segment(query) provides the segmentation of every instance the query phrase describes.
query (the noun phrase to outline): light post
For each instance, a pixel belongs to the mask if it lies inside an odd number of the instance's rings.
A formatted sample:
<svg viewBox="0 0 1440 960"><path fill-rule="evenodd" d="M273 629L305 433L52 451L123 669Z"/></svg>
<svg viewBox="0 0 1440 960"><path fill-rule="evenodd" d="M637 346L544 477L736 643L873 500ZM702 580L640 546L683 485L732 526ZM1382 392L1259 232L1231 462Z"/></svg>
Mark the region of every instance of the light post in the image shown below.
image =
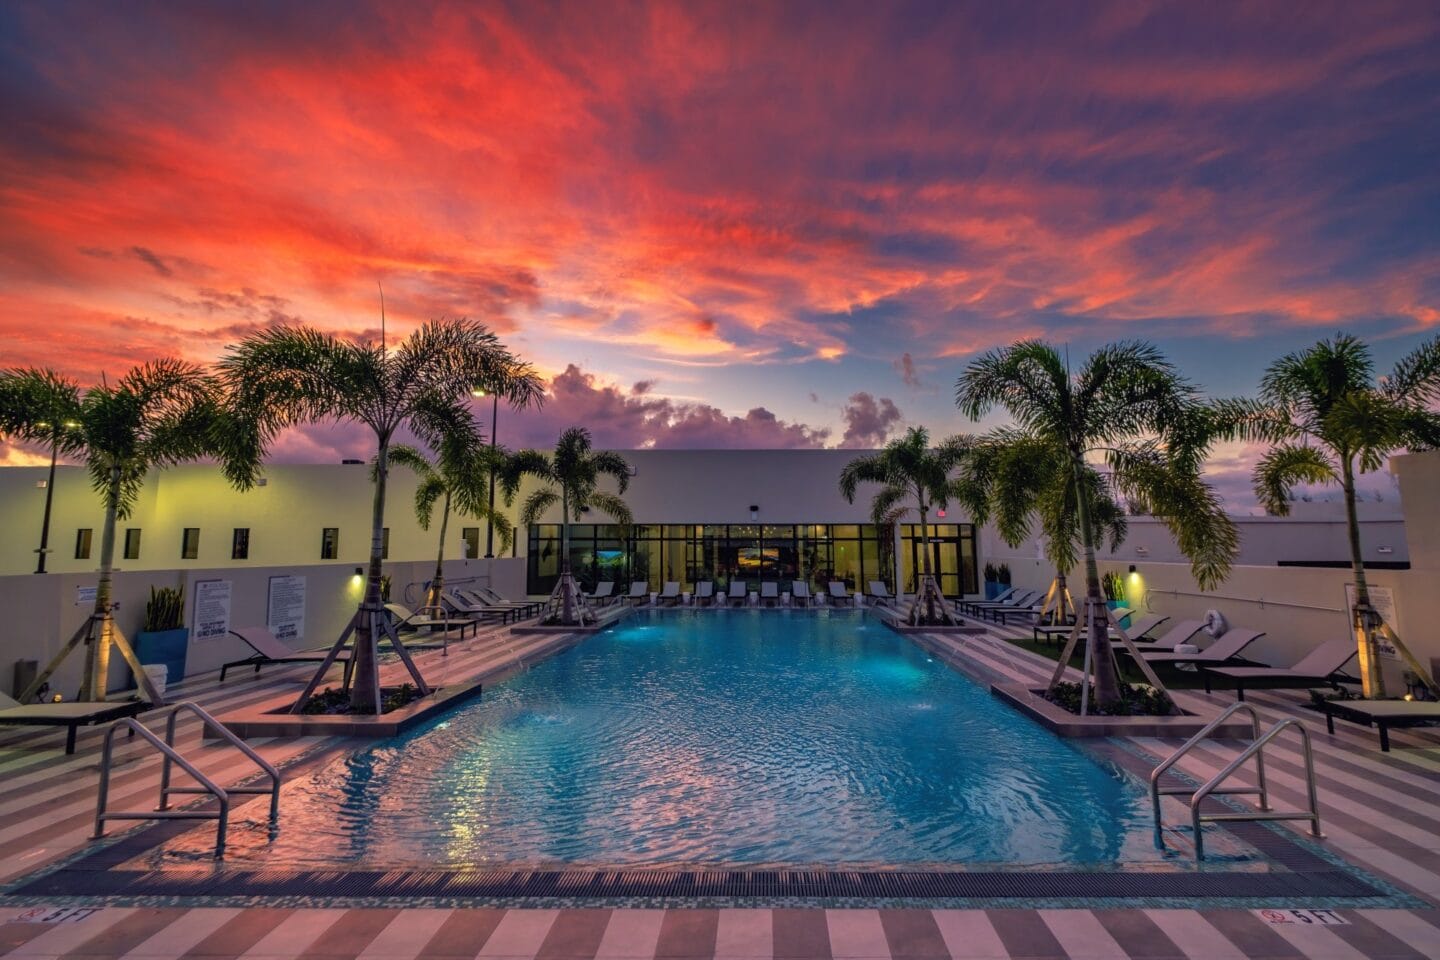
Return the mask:
<svg viewBox="0 0 1440 960"><path fill-rule="evenodd" d="M486 520L486 547L484 558L493 559L493 518L495 502L495 468L496 432L498 413L498 392L489 392L492 402L492 427L490 436L491 458L489 474L488 497L488 512ZM471 392L476 398L483 398L488 394L484 387L475 387Z"/></svg>
<svg viewBox="0 0 1440 960"><path fill-rule="evenodd" d="M60 435L63 430L76 428L80 425L73 421L66 421L52 429L51 450L42 525L40 545L37 551L38 555L36 574L46 574L46 560L49 552L48 541L51 522L53 495ZM50 425L40 424L42 428Z"/></svg>

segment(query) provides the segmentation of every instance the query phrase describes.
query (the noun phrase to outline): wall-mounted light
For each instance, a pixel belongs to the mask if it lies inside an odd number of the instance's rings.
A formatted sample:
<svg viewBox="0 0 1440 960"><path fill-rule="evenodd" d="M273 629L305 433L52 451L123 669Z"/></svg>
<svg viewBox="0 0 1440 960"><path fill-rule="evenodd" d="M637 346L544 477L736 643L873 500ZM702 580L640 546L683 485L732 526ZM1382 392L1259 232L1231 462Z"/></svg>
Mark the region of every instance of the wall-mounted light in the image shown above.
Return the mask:
<svg viewBox="0 0 1440 960"><path fill-rule="evenodd" d="M1137 566L1134 564L1130 564L1128 570L1129 574L1137 574Z"/></svg>
<svg viewBox="0 0 1440 960"><path fill-rule="evenodd" d="M354 568L354 576L359 578L364 576L364 567L358 566Z"/></svg>
<svg viewBox="0 0 1440 960"><path fill-rule="evenodd" d="M758 520L758 516L759 506L753 504L749 506L750 515L750 519L754 521Z"/></svg>

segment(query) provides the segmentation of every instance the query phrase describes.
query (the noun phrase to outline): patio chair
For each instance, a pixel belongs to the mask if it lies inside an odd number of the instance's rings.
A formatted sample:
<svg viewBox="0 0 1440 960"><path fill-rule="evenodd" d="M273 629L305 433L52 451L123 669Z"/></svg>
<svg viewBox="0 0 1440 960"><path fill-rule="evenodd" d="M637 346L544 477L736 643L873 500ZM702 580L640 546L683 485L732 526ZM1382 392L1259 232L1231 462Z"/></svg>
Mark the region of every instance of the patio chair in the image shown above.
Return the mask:
<svg viewBox="0 0 1440 960"><path fill-rule="evenodd" d="M616 599L613 594L615 583L611 581L602 581L597 583L593 593L584 596L584 600L589 603L601 606L607 606Z"/></svg>
<svg viewBox="0 0 1440 960"><path fill-rule="evenodd" d="M888 606L897 598L889 593L887 586L883 581L871 580L868 584L867 599L873 604L879 606Z"/></svg>
<svg viewBox="0 0 1440 960"><path fill-rule="evenodd" d="M1043 596L1043 592L1034 590L1022 590L1012 594L1006 601L979 605L979 616L983 619L991 619L998 623L1001 619L1002 615L1011 611L1018 611L1031 608L1036 601Z"/></svg>
<svg viewBox="0 0 1440 960"><path fill-rule="evenodd" d="M1233 662L1242 662L1239 654L1253 642L1264 636L1266 632L1240 628L1232 628L1203 650L1195 653L1155 652L1140 651L1140 655L1148 664L1193 664L1197 666L1229 664ZM1118 652L1130 655L1128 648L1121 647Z"/></svg>
<svg viewBox="0 0 1440 960"><path fill-rule="evenodd" d="M506 623L512 618L519 620L519 613L515 608L508 606L497 606L484 601L481 598L458 591L442 591L441 597L443 605L453 613L484 622L495 622Z"/></svg>
<svg viewBox="0 0 1440 960"><path fill-rule="evenodd" d="M478 621L467 618L453 618L446 616L436 617L423 610L419 614L400 604L388 603L384 606L391 615L393 623L397 630L408 630L417 632L423 628L434 629L439 628L443 633L434 641L406 643L407 648L412 647L423 649L431 648L448 649L448 632L454 628L459 631L459 639L464 640L467 627L473 636L478 634ZM438 611L443 614L443 607Z"/></svg>
<svg viewBox="0 0 1440 960"><path fill-rule="evenodd" d="M1137 639L1137 634L1132 629L1131 636L1137 647L1143 651L1164 652L1173 652L1178 645L1189 642L1205 628L1205 620L1181 620L1169 625L1163 634L1153 640L1148 641ZM1144 631L1139 634L1140 638L1150 631Z"/></svg>
<svg viewBox="0 0 1440 960"><path fill-rule="evenodd" d="M713 581L706 580L697 582L695 591L693 601L696 606L709 605L713 604L715 599Z"/></svg>
<svg viewBox="0 0 1440 960"><path fill-rule="evenodd" d="M1142 649L1169 650L1182 640L1176 640L1168 647L1162 648L1141 639L1148 633L1169 620L1167 616L1152 614L1138 620L1127 628L1126 632L1132 642ZM1041 625L1037 622L1032 627L1033 640L1059 643L1060 638L1067 638L1074 629L1074 624ZM1204 625L1197 621L1191 621L1196 627L1183 636L1186 640ZM1110 634L1112 639L1119 640L1118 634L1111 627Z"/></svg>
<svg viewBox="0 0 1440 960"><path fill-rule="evenodd" d="M726 596L728 601L740 601L742 606L748 597L748 585L746 581L732 579L729 584Z"/></svg>
<svg viewBox="0 0 1440 960"><path fill-rule="evenodd" d="M665 581L662 589L657 598L657 603L663 604L668 602L669 605L678 605L681 599L680 586L679 582L675 581Z"/></svg>
<svg viewBox="0 0 1440 960"><path fill-rule="evenodd" d="M1289 668L1261 667L1227 667L1205 666L1202 670L1206 694L1212 692L1212 682L1215 677L1223 677L1234 681L1238 699L1243 701L1246 687L1253 689L1299 688L1322 685L1338 687L1341 682L1359 683L1360 679L1340 672L1358 652L1356 642L1348 636L1340 636L1321 644Z"/></svg>
<svg viewBox="0 0 1440 960"><path fill-rule="evenodd" d="M1019 588L1011 588L990 601L965 601L962 606L962 611L968 615L982 618L986 617L990 609L1005 607L1013 607L1022 602L1032 599L1039 591L1027 590Z"/></svg>
<svg viewBox="0 0 1440 960"><path fill-rule="evenodd" d="M228 632L241 640L254 651L252 656L221 665L220 679L222 683L229 669L238 666L253 666L257 675L262 666L272 664L301 663L319 663L328 656L329 648L299 651L290 649L268 629L263 627L234 627ZM343 651L335 659L343 664L346 685L348 685L351 666L349 651Z"/></svg>
<svg viewBox="0 0 1440 960"><path fill-rule="evenodd" d="M1377 700L1324 700L1320 706L1326 716L1328 733L1335 734L1334 719L1337 717L1369 727L1378 727L1382 752L1390 752L1389 731L1390 727L1405 727L1428 726L1440 722L1440 703L1431 701Z"/></svg>
<svg viewBox="0 0 1440 960"><path fill-rule="evenodd" d="M78 701L54 703L22 704L7 695L0 694L0 726L62 726L67 728L65 754L74 754L78 727L101 724L136 715L150 708L150 703L140 699L121 701L91 702Z"/></svg>
<svg viewBox="0 0 1440 960"><path fill-rule="evenodd" d="M648 602L648 581L633 581L627 594L624 598L624 600L634 605L638 605L643 602Z"/></svg>
<svg viewBox="0 0 1440 960"><path fill-rule="evenodd" d="M841 603L848 603L853 606L855 602L854 598L850 593L845 583L840 581L830 581L828 584L828 594L831 600L837 605Z"/></svg>
<svg viewBox="0 0 1440 960"><path fill-rule="evenodd" d="M545 607L545 601L526 599L509 599L490 587L475 586L469 590L460 592L469 594L476 599L497 607L508 606L519 610L523 617L535 616Z"/></svg>
<svg viewBox="0 0 1440 960"><path fill-rule="evenodd" d="M778 604L779 599L778 582L772 581L761 581L760 599L763 606L767 600L770 606L774 606Z"/></svg>
<svg viewBox="0 0 1440 960"><path fill-rule="evenodd" d="M800 580L795 580L792 584L792 604L795 604L809 607L812 603L813 598L806 581Z"/></svg>
<svg viewBox="0 0 1440 960"><path fill-rule="evenodd" d="M957 600L956 605L962 613L970 613L978 617L978 607L1004 602L1018 592L1020 588L1012 586L989 600Z"/></svg>

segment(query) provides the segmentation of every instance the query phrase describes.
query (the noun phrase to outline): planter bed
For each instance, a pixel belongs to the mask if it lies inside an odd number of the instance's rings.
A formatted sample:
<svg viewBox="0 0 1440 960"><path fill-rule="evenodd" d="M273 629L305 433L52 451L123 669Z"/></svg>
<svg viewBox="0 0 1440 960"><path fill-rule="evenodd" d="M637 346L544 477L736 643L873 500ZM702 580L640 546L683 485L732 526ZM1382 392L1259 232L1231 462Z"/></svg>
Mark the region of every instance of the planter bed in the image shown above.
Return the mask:
<svg viewBox="0 0 1440 960"><path fill-rule="evenodd" d="M1059 736L1076 738L1099 737L1190 738L1210 721L1206 718L1186 713L1176 716L1082 716L1072 713L1045 699L1043 688L1030 688L1018 683L995 683L990 686L991 693L1042 724ZM1213 739L1248 739L1253 733L1250 723L1238 720L1224 724L1212 733Z"/></svg>

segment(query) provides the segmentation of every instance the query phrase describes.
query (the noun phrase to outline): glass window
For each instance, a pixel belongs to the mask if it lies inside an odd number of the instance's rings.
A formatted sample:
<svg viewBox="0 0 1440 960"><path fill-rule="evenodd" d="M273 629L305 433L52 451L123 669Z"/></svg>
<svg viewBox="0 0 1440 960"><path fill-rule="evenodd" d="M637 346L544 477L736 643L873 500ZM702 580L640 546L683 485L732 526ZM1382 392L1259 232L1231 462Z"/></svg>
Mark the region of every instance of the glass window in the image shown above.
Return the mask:
<svg viewBox="0 0 1440 960"><path fill-rule="evenodd" d="M249 558L250 528L234 528L232 535L232 560L244 560Z"/></svg>
<svg viewBox="0 0 1440 960"><path fill-rule="evenodd" d="M181 559L198 559L200 528L184 528L182 534L182 542Z"/></svg>
<svg viewBox="0 0 1440 960"><path fill-rule="evenodd" d="M123 558L129 560L139 559L140 555L141 532L141 528L126 528L123 550Z"/></svg>
<svg viewBox="0 0 1440 960"><path fill-rule="evenodd" d="M77 531L75 551L75 559L89 559L91 555L93 532L93 528L79 528Z"/></svg>
<svg viewBox="0 0 1440 960"><path fill-rule="evenodd" d="M479 556L480 542L480 531L478 527L466 527L462 529L462 538L464 542L464 555L468 558L474 558Z"/></svg>
<svg viewBox="0 0 1440 960"><path fill-rule="evenodd" d="M322 541L320 559L325 560L333 560L338 559L339 528L322 528Z"/></svg>

